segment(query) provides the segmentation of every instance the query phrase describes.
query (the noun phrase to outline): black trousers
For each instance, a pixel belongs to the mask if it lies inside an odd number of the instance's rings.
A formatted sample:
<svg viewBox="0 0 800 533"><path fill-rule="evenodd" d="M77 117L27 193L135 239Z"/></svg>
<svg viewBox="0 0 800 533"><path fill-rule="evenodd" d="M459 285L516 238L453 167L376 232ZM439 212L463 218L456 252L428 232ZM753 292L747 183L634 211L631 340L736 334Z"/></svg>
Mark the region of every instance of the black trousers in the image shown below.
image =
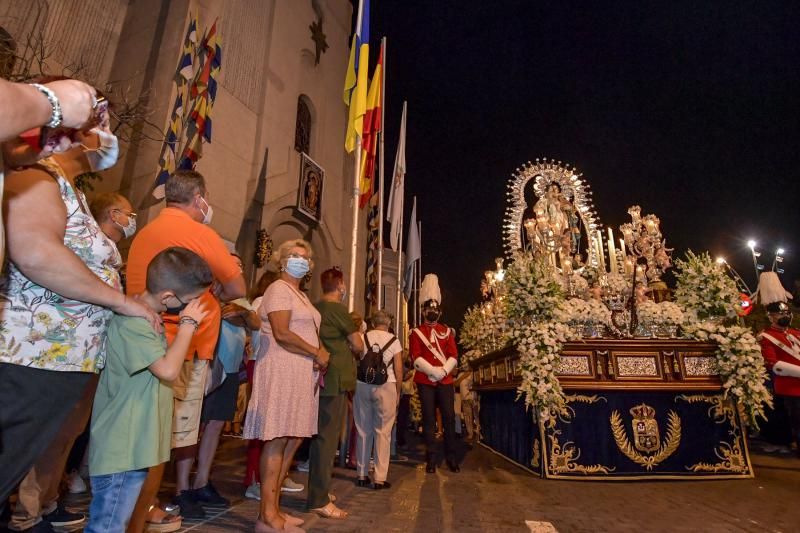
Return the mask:
<svg viewBox="0 0 800 533"><path fill-rule="evenodd" d="M95 374L82 372L68 372L45 370L7 363L0 363L0 504L5 501L28 472L42 452L49 446L67 416L80 399Z"/></svg>
<svg viewBox="0 0 800 533"><path fill-rule="evenodd" d="M440 409L444 434L444 446L445 458L449 461L455 461L455 441L454 385L450 384L446 385L440 383L434 386L417 383L422 410L423 434L426 446L426 454L431 455L435 454L436 444L435 432L436 418L436 407Z"/></svg>
<svg viewBox="0 0 800 533"><path fill-rule="evenodd" d="M407 440L407 433L409 424L410 406L411 395L401 395L396 423L396 444L400 447L405 447Z"/></svg>
<svg viewBox="0 0 800 533"><path fill-rule="evenodd" d="M787 410L793 438L798 446L798 453L800 453L800 397L783 396L783 402Z"/></svg>

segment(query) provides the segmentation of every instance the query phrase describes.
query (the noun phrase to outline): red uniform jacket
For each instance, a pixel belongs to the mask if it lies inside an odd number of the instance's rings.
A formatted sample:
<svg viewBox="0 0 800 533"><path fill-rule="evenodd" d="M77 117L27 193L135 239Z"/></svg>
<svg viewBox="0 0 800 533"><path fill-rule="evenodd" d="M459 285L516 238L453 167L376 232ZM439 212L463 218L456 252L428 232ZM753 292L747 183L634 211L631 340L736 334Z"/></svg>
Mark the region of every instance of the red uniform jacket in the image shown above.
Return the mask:
<svg viewBox="0 0 800 533"><path fill-rule="evenodd" d="M445 359L458 357L457 349L453 331L445 325L436 323L433 325L423 324L415 328L422 333L432 346L439 348ZM423 358L434 367L445 366L427 347L412 328L409 337L409 350L412 362L419 357ZM438 384L453 384L453 375L449 374L439 382L432 382L424 372L417 371L413 380L417 383L436 386Z"/></svg>
<svg viewBox="0 0 800 533"><path fill-rule="evenodd" d="M800 366L800 331L789 328L784 331L771 326L764 330L760 340L762 352L767 368L771 371L775 364L780 361ZM776 395L785 396L800 396L800 378L772 374L772 378ZM778 343L772 341L767 336L774 338Z"/></svg>

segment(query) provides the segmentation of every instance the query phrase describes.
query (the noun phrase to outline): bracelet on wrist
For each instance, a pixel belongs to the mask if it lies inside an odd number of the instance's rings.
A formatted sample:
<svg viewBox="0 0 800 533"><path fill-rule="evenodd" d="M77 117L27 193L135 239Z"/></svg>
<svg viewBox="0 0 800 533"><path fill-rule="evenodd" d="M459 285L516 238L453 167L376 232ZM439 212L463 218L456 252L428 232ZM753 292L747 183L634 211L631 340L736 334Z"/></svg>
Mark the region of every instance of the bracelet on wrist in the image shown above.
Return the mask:
<svg viewBox="0 0 800 533"><path fill-rule="evenodd" d="M181 317L179 321L179 325L185 324L189 324L193 326L195 330L197 330L199 326L199 322L196 320L190 317Z"/></svg>
<svg viewBox="0 0 800 533"><path fill-rule="evenodd" d="M29 84L36 89L46 97L51 107L51 114L50 121L45 125L50 128L55 128L62 124L63 115L61 105L59 99L51 89L43 85L36 83Z"/></svg>

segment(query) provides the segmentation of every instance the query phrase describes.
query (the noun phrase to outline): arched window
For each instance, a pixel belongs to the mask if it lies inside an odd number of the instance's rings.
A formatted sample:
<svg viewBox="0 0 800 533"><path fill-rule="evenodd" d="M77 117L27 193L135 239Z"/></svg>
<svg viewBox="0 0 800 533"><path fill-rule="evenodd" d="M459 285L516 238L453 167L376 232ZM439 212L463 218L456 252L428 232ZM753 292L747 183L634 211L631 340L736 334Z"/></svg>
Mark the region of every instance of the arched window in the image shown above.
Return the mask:
<svg viewBox="0 0 800 533"><path fill-rule="evenodd" d="M310 148L312 121L312 116L310 104L306 96L302 95L298 99L296 120L295 143L295 150L302 153L310 154Z"/></svg>

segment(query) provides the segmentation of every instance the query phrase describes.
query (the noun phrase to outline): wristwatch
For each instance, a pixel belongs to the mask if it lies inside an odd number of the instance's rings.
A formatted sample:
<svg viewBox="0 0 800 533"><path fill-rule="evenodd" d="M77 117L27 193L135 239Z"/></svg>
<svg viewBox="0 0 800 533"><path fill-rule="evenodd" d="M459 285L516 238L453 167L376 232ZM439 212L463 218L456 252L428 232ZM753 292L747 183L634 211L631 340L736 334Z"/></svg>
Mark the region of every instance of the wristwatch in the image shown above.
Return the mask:
<svg viewBox="0 0 800 533"><path fill-rule="evenodd" d="M50 128L56 128L61 124L63 117L60 101L53 91L49 88L43 85L36 83L29 84L40 92L47 98L51 106L51 116L50 121L45 125Z"/></svg>

